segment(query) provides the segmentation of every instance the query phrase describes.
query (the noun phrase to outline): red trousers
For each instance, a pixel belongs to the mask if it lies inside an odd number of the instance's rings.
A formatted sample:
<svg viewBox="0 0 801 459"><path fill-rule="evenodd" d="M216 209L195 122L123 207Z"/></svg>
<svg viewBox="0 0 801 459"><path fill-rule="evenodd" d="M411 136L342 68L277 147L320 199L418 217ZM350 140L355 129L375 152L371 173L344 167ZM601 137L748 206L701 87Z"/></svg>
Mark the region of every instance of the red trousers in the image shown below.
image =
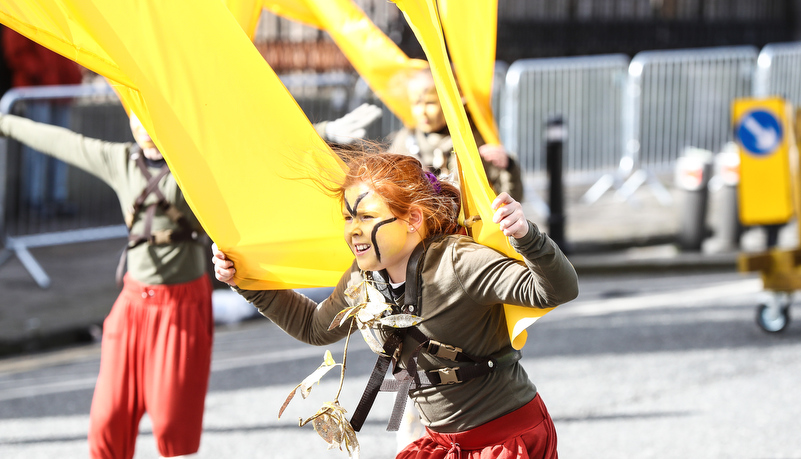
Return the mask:
<svg viewBox="0 0 801 459"><path fill-rule="evenodd" d="M409 445L397 455L397 459L557 459L557 441L555 428L551 418L538 394L532 401L513 412L470 430L452 434L437 433L427 428L424 436Z"/></svg>
<svg viewBox="0 0 801 459"><path fill-rule="evenodd" d="M195 453L199 448L205 399L209 379L213 333L210 280L206 275L188 283L169 285L148 285L139 283L126 275L123 289L104 323L100 368L90 412L89 444L91 458L128 459L133 457L140 420L146 411L149 415L160 455L167 457Z"/></svg>

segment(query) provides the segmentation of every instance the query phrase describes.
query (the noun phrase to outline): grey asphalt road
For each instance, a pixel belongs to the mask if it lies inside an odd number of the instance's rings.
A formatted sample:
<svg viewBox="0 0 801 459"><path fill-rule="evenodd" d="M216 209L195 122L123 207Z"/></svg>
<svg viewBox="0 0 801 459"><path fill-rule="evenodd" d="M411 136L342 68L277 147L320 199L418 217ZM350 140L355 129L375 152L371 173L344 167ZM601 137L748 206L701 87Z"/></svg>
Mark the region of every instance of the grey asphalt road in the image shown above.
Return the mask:
<svg viewBox="0 0 801 459"><path fill-rule="evenodd" d="M557 425L560 458L801 458L801 321L793 322L784 333L772 335L761 331L754 322L755 308L764 293L758 278L732 272L582 277L580 298L546 315L531 328L522 363L538 388ZM336 393L338 378L332 373L313 389L310 399L294 399L281 420L276 413L291 389L320 364L325 349L298 344L264 318L217 329L212 373L199 458L346 458L345 452L327 450L310 426L299 428L296 419L309 416ZM0 458L87 458L86 435L91 394L98 365L99 346L90 345L0 360ZM394 435L384 431L393 396L381 393L360 437L362 458L392 458L396 447ZM341 403L347 408L355 406L375 358L360 339L353 340ZM143 420L135 458L158 457L147 417ZM342 343L328 347L339 362Z"/></svg>

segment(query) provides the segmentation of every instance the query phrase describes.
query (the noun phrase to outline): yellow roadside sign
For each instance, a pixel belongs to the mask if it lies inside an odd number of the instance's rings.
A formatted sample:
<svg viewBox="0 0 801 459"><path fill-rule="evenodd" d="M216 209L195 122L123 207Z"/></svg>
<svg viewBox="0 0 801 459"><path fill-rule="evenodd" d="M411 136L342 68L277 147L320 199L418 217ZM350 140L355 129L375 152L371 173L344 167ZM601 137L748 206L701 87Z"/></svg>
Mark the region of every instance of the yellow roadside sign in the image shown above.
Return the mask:
<svg viewBox="0 0 801 459"><path fill-rule="evenodd" d="M793 215L792 191L789 153L792 135L790 124L790 104L778 96L768 98L750 98L736 99L732 106L732 116L735 137L740 150L740 174L739 197L740 220L745 225L765 225L786 223Z"/></svg>

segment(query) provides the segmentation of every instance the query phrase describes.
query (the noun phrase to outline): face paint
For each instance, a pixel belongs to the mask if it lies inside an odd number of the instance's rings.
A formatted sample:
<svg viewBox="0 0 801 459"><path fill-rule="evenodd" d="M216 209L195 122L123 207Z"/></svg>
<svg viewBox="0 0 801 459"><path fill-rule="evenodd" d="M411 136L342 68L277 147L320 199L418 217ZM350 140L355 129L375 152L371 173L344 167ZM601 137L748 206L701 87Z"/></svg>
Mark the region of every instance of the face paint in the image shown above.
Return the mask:
<svg viewBox="0 0 801 459"><path fill-rule="evenodd" d="M373 245L375 249L376 257L379 262L381 261L380 247L377 241L377 233L379 228L383 225L394 222L398 219L394 217L393 218L381 221L374 226L371 234L371 238Z"/></svg>
<svg viewBox="0 0 801 459"><path fill-rule="evenodd" d="M405 264L412 250L408 250L410 234L407 230L408 224L393 215L385 200L367 185L360 183L345 189L342 213L345 220L345 226L344 237L355 256L360 269L371 271L397 268L405 270Z"/></svg>
<svg viewBox="0 0 801 459"><path fill-rule="evenodd" d="M371 239L375 252L376 257L379 262L381 261L380 249L378 245L376 237L378 229L384 224L391 223L398 219L394 217L392 218L378 222L373 228L371 235ZM344 203L347 211L351 217L356 218L357 216L359 204L368 193L366 192L358 196L353 207L346 199Z"/></svg>
<svg viewBox="0 0 801 459"><path fill-rule="evenodd" d="M347 211L352 217L356 217L357 214L356 211L361 201L361 200L369 193L365 192L360 195L357 198L354 205L352 207L346 198L344 202Z"/></svg>

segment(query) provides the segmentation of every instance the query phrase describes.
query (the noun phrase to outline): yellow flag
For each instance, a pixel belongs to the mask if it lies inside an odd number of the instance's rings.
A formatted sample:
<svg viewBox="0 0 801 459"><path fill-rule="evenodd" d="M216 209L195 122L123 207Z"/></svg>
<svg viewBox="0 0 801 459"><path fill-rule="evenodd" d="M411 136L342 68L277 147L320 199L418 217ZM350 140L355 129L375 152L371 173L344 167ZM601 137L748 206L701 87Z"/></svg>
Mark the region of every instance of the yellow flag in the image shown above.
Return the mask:
<svg viewBox="0 0 801 459"><path fill-rule="evenodd" d="M317 16L316 12L311 9L306 0L259 0L262 7L279 16L306 24L306 25L320 29L324 29L324 25ZM227 0L233 2L239 0Z"/></svg>
<svg viewBox="0 0 801 459"><path fill-rule="evenodd" d="M460 166L462 192L464 197L466 210L465 217L479 215L481 219L471 229L472 236L478 242L501 251L511 257L520 258L492 220L493 211L490 206L495 196L487 180L470 126L447 57L442 29L436 5L436 0L394 0L403 13L427 55ZM538 309L505 305L507 325L513 347L520 349L525 343L527 336L525 329L554 308Z"/></svg>
<svg viewBox="0 0 801 459"><path fill-rule="evenodd" d="M222 0L225 5L245 32L251 41L255 38L255 33L263 6L263 0Z"/></svg>
<svg viewBox="0 0 801 459"><path fill-rule="evenodd" d="M352 0L264 0L265 8L278 15L327 31L359 73L387 106L407 126L414 127L410 104L405 90L409 76L427 66L424 61L408 58L389 38L384 35ZM439 0L439 8L450 55L455 67L455 72L474 122L486 143L500 144L497 125L494 119L491 106L491 93L494 75L495 52L497 29L497 0ZM254 0L227 0L233 10L249 10L236 2L247 4ZM241 18L241 24L252 22L252 18Z"/></svg>
<svg viewBox="0 0 801 459"><path fill-rule="evenodd" d="M406 88L409 80L417 71L426 67L425 61L408 58L363 12L352 0L264 0L264 7L274 13L327 31L339 48L384 104L407 126L413 126L415 122L412 116Z"/></svg>
<svg viewBox="0 0 801 459"><path fill-rule="evenodd" d="M194 212L213 240L236 262L242 287L271 289L334 285L354 258L342 239L340 203L320 191L308 178L319 173L341 179L343 165L316 133L305 115L220 0L196 0L190 3L147 0L133 2L75 0L0 0L0 22L115 82L125 104L139 116L159 146Z"/></svg>
<svg viewBox="0 0 801 459"><path fill-rule="evenodd" d="M501 144L491 105L491 93L494 76L495 56L497 37L497 0L439 0L438 5L449 54L454 66L455 74L467 103L468 109L478 130L487 144Z"/></svg>

